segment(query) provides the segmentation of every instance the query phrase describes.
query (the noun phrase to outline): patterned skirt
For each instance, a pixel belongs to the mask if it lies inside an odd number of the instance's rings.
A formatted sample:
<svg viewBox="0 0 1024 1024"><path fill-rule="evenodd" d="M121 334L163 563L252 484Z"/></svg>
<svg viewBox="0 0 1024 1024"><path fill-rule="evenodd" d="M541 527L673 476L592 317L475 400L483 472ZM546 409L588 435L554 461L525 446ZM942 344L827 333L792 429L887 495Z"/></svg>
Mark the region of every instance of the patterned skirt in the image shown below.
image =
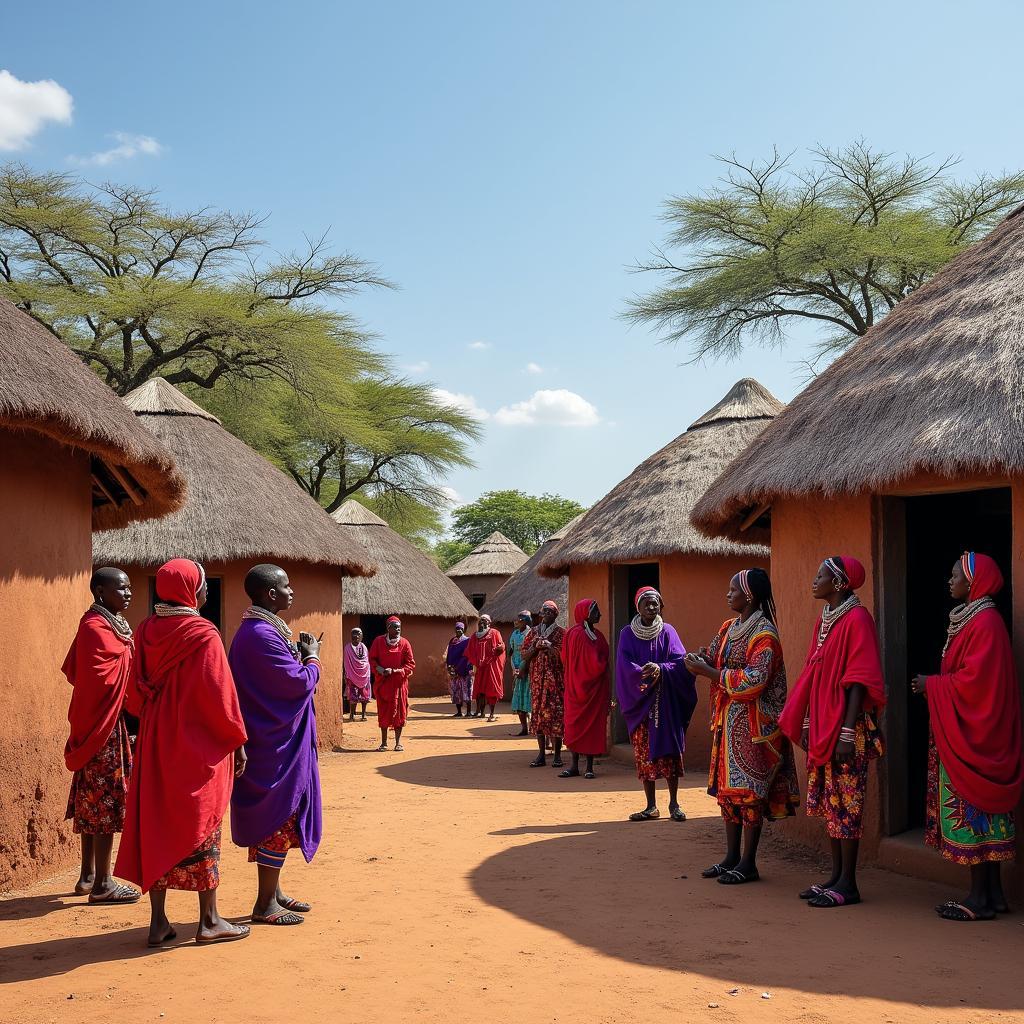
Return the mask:
<svg viewBox="0 0 1024 1024"><path fill-rule="evenodd" d="M283 867L288 850L299 847L301 843L297 828L297 813L291 815L275 832L255 846L250 846L248 852L248 863L255 863L274 868L279 868Z"/></svg>
<svg viewBox="0 0 1024 1024"><path fill-rule="evenodd" d="M472 702L473 692L473 680L472 675L455 675L449 677L450 694L451 702L456 705L465 703L468 704Z"/></svg>
<svg viewBox="0 0 1024 1024"><path fill-rule="evenodd" d="M561 737L564 733L564 682L561 676L551 669L546 662L539 665L540 655L531 666L537 670L531 673L530 682L531 715L530 729L533 734L540 734L553 737Z"/></svg>
<svg viewBox="0 0 1024 1024"><path fill-rule="evenodd" d="M127 728L120 716L116 725L103 748L82 767L73 774L65 818L73 821L73 830L76 834L97 835L121 833L124 822L127 790L132 768L132 757Z"/></svg>
<svg viewBox="0 0 1024 1024"><path fill-rule="evenodd" d="M938 850L942 857L959 865L969 866L1015 860L1015 821L1013 813L988 813L980 810L959 796L951 784L949 778L938 757L933 739L929 747L925 843Z"/></svg>
<svg viewBox="0 0 1024 1024"><path fill-rule="evenodd" d="M683 776L684 772L681 754L662 756L652 761L650 755L648 724L644 721L631 733L631 738L638 778L642 781L654 781L660 778L669 779L677 779Z"/></svg>
<svg viewBox="0 0 1024 1024"><path fill-rule="evenodd" d="M352 703L368 703L372 698L372 690L371 681L367 680L365 684L360 685L348 680L346 683L346 697Z"/></svg>
<svg viewBox="0 0 1024 1024"><path fill-rule="evenodd" d="M532 708L530 686L530 682L528 676L524 674L515 678L514 686L511 703L511 710L516 713L521 712L530 715Z"/></svg>
<svg viewBox="0 0 1024 1024"><path fill-rule="evenodd" d="M151 890L161 890L172 889L188 891L205 891L215 889L219 886L219 867L222 826L218 825L208 838L198 846L194 852L180 862L152 885Z"/></svg>

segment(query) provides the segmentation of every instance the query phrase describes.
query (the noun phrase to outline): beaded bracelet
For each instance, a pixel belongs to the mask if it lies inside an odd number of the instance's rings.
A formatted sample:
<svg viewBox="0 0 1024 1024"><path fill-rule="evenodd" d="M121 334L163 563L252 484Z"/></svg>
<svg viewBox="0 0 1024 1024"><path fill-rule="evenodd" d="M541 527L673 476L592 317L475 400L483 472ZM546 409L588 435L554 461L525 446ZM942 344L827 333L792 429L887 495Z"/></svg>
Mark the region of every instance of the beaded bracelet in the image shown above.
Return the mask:
<svg viewBox="0 0 1024 1024"><path fill-rule="evenodd" d="M839 738L841 742L851 742L855 741L856 735L855 729L845 726L840 729Z"/></svg>

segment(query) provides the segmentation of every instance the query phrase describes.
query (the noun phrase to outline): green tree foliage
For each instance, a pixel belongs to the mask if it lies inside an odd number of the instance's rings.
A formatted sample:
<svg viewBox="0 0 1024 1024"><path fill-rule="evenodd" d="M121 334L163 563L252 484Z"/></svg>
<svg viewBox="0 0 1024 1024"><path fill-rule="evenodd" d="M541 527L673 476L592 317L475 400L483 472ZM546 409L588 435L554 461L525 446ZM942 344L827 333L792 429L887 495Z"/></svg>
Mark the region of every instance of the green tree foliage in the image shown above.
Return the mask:
<svg viewBox="0 0 1024 1024"><path fill-rule="evenodd" d="M837 352L863 333L960 251L990 229L1008 210L1024 201L1024 173L981 175L966 181L950 180L951 159L937 165L909 156L901 160L859 141L840 150L815 149L810 167L795 172L778 152L762 163L742 163L734 157L721 160L728 170L720 186L703 193L670 198L665 205L664 219L669 225L667 247L681 252L673 258L660 249L637 270L659 274L666 283L632 300L624 317L635 323L653 325L669 342L692 341L693 359L738 355L749 339L781 346L786 321L807 320L825 327L821 352Z"/></svg>
<svg viewBox="0 0 1024 1024"><path fill-rule="evenodd" d="M175 383L210 389L223 380L280 378L299 385L312 366L325 364L350 377L379 363L353 319L324 305L363 288L389 286L374 267L350 253L332 255L321 237L296 254L270 257L258 234L263 224L259 216L204 209L176 213L161 204L154 192L110 183L94 188L69 175L34 171L19 164L0 166L0 292L64 341L121 396L157 375Z"/></svg>
<svg viewBox="0 0 1024 1024"><path fill-rule="evenodd" d="M474 545L461 541L441 539L429 549L429 553L433 556L439 567L443 571L447 570L467 556L472 550Z"/></svg>
<svg viewBox="0 0 1024 1024"><path fill-rule="evenodd" d="M546 493L538 497L529 495L519 490L498 490L484 493L477 501L457 508L452 515L452 533L455 539L473 548L495 531L499 531L531 555L547 538L584 511L584 507L573 500Z"/></svg>

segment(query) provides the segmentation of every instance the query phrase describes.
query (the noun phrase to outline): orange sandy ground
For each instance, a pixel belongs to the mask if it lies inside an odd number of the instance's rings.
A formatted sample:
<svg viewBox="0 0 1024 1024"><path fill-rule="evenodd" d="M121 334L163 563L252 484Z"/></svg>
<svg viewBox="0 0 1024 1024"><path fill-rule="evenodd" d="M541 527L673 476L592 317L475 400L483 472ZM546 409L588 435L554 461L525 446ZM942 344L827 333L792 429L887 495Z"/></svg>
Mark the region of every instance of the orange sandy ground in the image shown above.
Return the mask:
<svg viewBox="0 0 1024 1024"><path fill-rule="evenodd" d="M794 894L819 876L819 866L784 847L784 826L766 838L760 884L728 889L698 876L721 852L721 822L698 777L691 777L682 799L690 821L631 824L622 819L641 805L633 771L609 760L601 764L598 781L557 780L553 769L528 769L530 742L509 738L514 720L507 713L494 725L448 720L444 701L415 701L404 754L377 754L375 721L347 727L346 749L322 758L326 840L312 867L290 854L285 890L316 902L304 925L291 929L258 928L243 942L201 949L191 944L196 904L192 894L170 893L167 904L180 939L165 950L145 949L146 906L95 909L68 895L76 874L70 871L0 902L0 1021L277 1022L289 1020L384 1022L651 1022L708 1021L839 1022L1024 1021L1024 912L985 925L942 922L930 908L952 893L881 871L864 871L861 884L866 904L842 911L809 910ZM243 852L227 843L222 866L221 909L240 920L252 906L254 872Z"/></svg>

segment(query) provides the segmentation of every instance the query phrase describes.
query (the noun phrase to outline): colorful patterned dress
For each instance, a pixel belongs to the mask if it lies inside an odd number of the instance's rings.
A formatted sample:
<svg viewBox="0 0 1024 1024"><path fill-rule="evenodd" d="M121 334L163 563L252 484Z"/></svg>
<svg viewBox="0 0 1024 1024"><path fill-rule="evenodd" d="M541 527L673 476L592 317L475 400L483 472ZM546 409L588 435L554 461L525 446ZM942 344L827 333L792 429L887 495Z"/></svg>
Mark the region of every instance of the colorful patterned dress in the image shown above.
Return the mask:
<svg viewBox="0 0 1024 1024"><path fill-rule="evenodd" d="M564 732L564 684L561 654L564 632L560 626L554 625L548 629L542 626L534 628L529 634L521 647L524 655L533 649L538 641L545 639L551 642L551 650L540 650L531 660L528 667L530 686L531 712L530 729L533 734L560 738Z"/></svg>
<svg viewBox="0 0 1024 1024"><path fill-rule="evenodd" d="M522 648L526 638L530 634L530 630L521 630L517 628L511 632L508 645L514 677L514 686L511 704L511 708L514 713L522 712L529 715L531 711L530 679L527 672L522 671Z"/></svg>
<svg viewBox="0 0 1024 1024"><path fill-rule="evenodd" d="M119 717L116 725L104 746L83 767L73 774L65 818L73 821L73 831L78 834L95 835L107 835L121 832L124 824L127 792L132 769L132 755L127 729L123 717Z"/></svg>

